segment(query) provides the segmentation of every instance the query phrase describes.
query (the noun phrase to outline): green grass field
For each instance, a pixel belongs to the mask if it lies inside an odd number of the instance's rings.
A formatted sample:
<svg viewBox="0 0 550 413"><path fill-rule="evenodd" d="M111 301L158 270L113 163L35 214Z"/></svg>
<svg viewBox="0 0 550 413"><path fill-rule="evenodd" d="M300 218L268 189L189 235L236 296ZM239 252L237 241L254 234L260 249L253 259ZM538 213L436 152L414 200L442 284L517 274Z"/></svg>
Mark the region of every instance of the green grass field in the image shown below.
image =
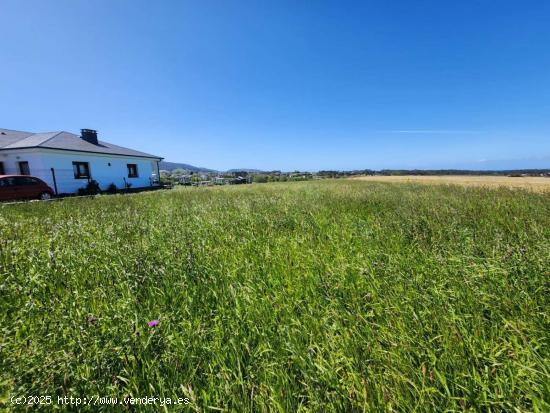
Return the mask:
<svg viewBox="0 0 550 413"><path fill-rule="evenodd" d="M198 410L257 411L550 411L550 195L518 190L376 183L347 180L209 188L194 188L129 195L0 206L0 409L24 411L10 401L12 396L51 395L55 402L43 411L69 408L55 405L56 396L188 397L191 404L165 407L166 411ZM80 405L78 411L160 411L160 406L116 407ZM161 322L154 328L146 324L155 318Z"/></svg>

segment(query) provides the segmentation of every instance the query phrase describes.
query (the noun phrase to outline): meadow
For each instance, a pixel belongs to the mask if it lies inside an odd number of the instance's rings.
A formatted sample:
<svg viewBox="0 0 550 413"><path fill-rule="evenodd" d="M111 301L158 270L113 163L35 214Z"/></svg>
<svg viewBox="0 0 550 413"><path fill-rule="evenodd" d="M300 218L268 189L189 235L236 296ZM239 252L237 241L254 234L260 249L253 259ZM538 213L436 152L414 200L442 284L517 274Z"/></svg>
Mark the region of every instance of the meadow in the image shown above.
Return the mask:
<svg viewBox="0 0 550 413"><path fill-rule="evenodd" d="M534 177L528 176L522 177L487 175L405 175L383 176L377 175L375 176L360 176L353 178L358 180L380 182L427 184L432 185L436 184L447 185L458 185L468 187L476 187L497 189L503 187L515 189L524 189L539 192L550 192L550 177Z"/></svg>
<svg viewBox="0 0 550 413"><path fill-rule="evenodd" d="M190 404L164 407L164 411L404 411L523 411L550 412L550 193L437 185L383 183L348 180L262 184L225 187L176 189L169 191L0 206L0 408L9 411L163 411L159 406L61 406L54 403L58 396L91 397L187 397ZM54 404L26 407L11 403L12 396L52 395Z"/></svg>

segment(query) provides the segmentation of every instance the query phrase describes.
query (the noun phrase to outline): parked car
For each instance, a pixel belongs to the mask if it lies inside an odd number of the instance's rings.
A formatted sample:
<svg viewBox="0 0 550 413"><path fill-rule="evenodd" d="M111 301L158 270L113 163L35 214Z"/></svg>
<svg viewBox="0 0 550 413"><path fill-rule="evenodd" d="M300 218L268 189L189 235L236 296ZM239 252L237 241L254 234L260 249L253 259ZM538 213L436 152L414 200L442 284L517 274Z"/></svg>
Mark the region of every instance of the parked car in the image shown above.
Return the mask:
<svg viewBox="0 0 550 413"><path fill-rule="evenodd" d="M54 196L54 192L45 182L38 178L32 176L18 175L0 175L0 201L4 201L28 199L37 199L46 200L50 199Z"/></svg>

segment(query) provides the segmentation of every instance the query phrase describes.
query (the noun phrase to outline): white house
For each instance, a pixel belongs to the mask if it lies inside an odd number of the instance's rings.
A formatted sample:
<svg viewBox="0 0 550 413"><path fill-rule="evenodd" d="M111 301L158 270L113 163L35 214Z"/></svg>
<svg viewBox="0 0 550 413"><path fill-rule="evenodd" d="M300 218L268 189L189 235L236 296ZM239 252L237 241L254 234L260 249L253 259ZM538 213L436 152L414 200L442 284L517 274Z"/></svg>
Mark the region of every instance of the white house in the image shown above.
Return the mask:
<svg viewBox="0 0 550 413"><path fill-rule="evenodd" d="M96 180L102 189L106 189L110 184L114 184L118 189L147 187L159 185L159 162L162 158L157 156L122 147L98 140L96 130L82 129L80 136L65 131L42 133L35 133L0 129L0 174L20 174L36 176L43 180L59 194L75 193L80 188L85 187L90 180Z"/></svg>

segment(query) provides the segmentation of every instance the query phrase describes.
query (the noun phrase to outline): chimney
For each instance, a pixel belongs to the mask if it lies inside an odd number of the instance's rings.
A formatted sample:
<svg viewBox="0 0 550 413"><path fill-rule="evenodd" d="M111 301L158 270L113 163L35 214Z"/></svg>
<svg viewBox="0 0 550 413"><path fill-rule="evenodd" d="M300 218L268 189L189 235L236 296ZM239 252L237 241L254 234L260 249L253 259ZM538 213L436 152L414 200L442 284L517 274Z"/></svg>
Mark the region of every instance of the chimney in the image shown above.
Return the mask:
<svg viewBox="0 0 550 413"><path fill-rule="evenodd" d="M86 141L92 144L97 145L98 145L97 132L96 130L88 129L81 129L81 138Z"/></svg>

